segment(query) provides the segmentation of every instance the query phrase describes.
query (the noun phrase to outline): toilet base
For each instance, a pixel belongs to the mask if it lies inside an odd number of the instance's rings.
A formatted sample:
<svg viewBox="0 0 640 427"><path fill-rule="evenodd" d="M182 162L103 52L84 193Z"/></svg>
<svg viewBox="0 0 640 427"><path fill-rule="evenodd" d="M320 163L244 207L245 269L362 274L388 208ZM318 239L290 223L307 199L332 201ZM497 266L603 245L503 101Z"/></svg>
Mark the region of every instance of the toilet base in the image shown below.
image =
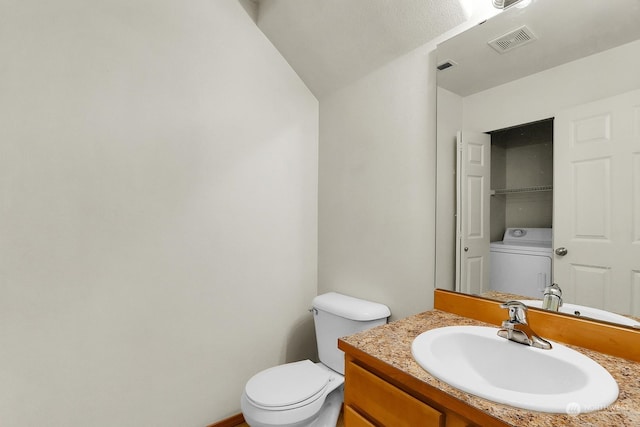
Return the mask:
<svg viewBox="0 0 640 427"><path fill-rule="evenodd" d="M296 423L290 424L271 424L261 423L253 419L245 413L245 422L251 427L335 427L341 411L344 398L344 386L341 385L328 394L320 410L311 417Z"/></svg>
<svg viewBox="0 0 640 427"><path fill-rule="evenodd" d="M328 395L318 418L317 418L308 426L313 427L336 427L344 399L344 385L342 385Z"/></svg>

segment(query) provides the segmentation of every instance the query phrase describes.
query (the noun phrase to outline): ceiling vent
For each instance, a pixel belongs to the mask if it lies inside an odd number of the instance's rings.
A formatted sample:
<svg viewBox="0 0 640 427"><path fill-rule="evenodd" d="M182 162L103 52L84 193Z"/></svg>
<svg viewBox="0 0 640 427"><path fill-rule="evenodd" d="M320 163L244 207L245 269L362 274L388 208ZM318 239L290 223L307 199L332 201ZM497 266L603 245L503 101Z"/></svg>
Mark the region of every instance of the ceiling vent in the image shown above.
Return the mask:
<svg viewBox="0 0 640 427"><path fill-rule="evenodd" d="M450 60L447 60L438 65L437 64L437 69L440 71L450 68L458 64L454 61L449 59Z"/></svg>
<svg viewBox="0 0 640 427"><path fill-rule="evenodd" d="M522 26L487 43L493 48L493 49L502 54L513 49L524 45L536 40L537 38L530 29L525 26Z"/></svg>

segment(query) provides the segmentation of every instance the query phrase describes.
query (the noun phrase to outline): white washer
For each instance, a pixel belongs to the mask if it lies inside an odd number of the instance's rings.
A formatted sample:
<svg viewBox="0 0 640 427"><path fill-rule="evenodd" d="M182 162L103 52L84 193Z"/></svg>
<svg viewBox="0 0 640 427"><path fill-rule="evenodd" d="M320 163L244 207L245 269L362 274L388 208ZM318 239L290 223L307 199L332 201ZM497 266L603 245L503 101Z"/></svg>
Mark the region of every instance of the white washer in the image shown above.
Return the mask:
<svg viewBox="0 0 640 427"><path fill-rule="evenodd" d="M490 288L496 291L542 299L544 288L552 282L552 228L507 228L502 241L492 242L490 246Z"/></svg>

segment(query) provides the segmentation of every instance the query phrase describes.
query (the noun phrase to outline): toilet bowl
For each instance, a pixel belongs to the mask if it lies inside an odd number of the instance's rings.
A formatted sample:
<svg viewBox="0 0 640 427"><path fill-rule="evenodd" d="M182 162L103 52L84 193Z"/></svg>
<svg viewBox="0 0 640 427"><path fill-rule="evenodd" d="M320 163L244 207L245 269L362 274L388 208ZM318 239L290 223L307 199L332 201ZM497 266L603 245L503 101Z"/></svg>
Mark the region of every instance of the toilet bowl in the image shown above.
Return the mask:
<svg viewBox="0 0 640 427"><path fill-rule="evenodd" d="M339 415L343 398L343 376L320 363L314 363L308 360L276 366L261 372L252 377L247 384L241 399L241 407L245 420L251 427L282 426L294 427L311 426L335 426Z"/></svg>
<svg viewBox="0 0 640 427"><path fill-rule="evenodd" d="M246 422L250 427L335 427L343 403L344 365L344 353L337 348L337 339L385 323L391 312L387 306L332 292L315 297L312 306L320 364L307 360L289 363L267 369L256 374L248 381L241 397L241 409Z"/></svg>

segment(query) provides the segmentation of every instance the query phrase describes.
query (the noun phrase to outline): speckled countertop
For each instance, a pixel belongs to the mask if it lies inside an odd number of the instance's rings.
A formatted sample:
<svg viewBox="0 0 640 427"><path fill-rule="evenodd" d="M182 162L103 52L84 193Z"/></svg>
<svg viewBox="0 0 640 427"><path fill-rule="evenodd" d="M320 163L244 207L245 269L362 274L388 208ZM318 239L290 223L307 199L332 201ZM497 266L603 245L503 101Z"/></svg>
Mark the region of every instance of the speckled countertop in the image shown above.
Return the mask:
<svg viewBox="0 0 640 427"><path fill-rule="evenodd" d="M568 346L587 355L607 369L618 383L620 389L618 400L604 410L578 415L550 414L519 409L489 401L454 388L430 375L415 362L411 354L411 345L415 337L428 330L444 326L461 325L495 326L442 311L434 310L416 315L343 338L342 341L444 392L513 426L544 427L577 426L582 427L600 426L615 427L640 427L640 363L630 361L574 346Z"/></svg>
<svg viewBox="0 0 640 427"><path fill-rule="evenodd" d="M499 301L518 300L522 300L535 299L535 298L523 296L507 293L495 291L488 291L479 296ZM640 322L640 317L628 315L629 314L620 314L634 320Z"/></svg>

